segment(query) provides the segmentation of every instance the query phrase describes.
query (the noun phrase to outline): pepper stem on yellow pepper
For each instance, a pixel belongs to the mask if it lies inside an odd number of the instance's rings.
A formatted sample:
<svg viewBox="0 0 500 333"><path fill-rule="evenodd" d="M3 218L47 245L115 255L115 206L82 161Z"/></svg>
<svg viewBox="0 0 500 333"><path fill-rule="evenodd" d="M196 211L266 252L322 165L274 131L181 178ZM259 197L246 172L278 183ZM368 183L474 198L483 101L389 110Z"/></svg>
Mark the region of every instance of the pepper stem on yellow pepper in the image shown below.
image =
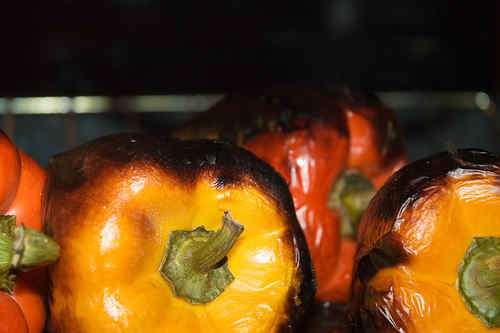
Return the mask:
<svg viewBox="0 0 500 333"><path fill-rule="evenodd" d="M465 255L461 266L459 270L458 279L459 290L465 303L470 311L489 327L500 328L500 237L478 237L474 238Z"/></svg>
<svg viewBox="0 0 500 333"><path fill-rule="evenodd" d="M192 268L202 273L205 273L217 266L227 255L233 246L239 236L243 231L243 226L235 222L231 217L228 212L225 212L223 218L223 225L216 233L212 234L209 240L193 254L192 261Z"/></svg>
<svg viewBox="0 0 500 333"><path fill-rule="evenodd" d="M38 267L50 264L58 259L60 250L59 245L50 237L40 232L30 228L27 228L22 225L16 226L15 216L8 216L0 215L0 289L8 292L12 292L14 285L15 271L26 271Z"/></svg>
<svg viewBox="0 0 500 333"><path fill-rule="evenodd" d="M229 212L225 212L222 219L222 227L217 231L208 231L202 226L190 231L172 231L166 253L160 269L163 277L172 284L174 294L193 304L204 304L216 299L235 278L229 270L226 257L245 228L232 219Z"/></svg>

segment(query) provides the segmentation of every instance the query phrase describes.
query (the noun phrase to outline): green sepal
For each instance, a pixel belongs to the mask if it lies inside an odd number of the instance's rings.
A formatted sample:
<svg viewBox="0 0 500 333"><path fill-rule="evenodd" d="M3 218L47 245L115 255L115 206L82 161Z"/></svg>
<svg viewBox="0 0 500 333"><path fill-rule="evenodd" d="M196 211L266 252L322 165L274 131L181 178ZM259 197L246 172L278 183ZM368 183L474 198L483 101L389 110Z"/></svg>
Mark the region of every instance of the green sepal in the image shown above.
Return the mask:
<svg viewBox="0 0 500 333"><path fill-rule="evenodd" d="M500 237L479 237L473 239L465 254L464 258L460 266L458 276L458 288L463 299L470 312L477 316L484 324L491 328L496 328L500 327Z"/></svg>

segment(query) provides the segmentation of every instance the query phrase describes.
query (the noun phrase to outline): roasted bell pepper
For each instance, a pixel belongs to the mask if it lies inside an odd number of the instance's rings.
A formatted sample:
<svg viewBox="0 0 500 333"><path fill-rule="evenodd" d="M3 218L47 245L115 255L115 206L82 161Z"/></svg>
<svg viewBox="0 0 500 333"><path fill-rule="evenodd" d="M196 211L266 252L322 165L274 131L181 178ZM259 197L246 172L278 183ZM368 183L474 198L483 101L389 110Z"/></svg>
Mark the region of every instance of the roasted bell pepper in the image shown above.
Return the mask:
<svg viewBox="0 0 500 333"><path fill-rule="evenodd" d="M49 163L49 188L47 206L48 229L61 246L61 258L51 269L51 331L56 332L260 332L299 331L305 313L314 298L314 280L306 243L294 212L292 199L282 178L270 167L246 151L231 145L208 141L170 141L137 134L120 134L102 138L55 157Z"/></svg>
<svg viewBox="0 0 500 333"><path fill-rule="evenodd" d="M18 333L23 332L38 333L42 332L45 322L45 307L43 298L46 291L46 278L44 270L26 271L49 263L56 259L58 254L58 246L49 238L40 232L42 225L41 210L45 180L45 171L34 161L22 151L17 148L1 130L0 133L0 310L0 333Z"/></svg>
<svg viewBox="0 0 500 333"><path fill-rule="evenodd" d="M244 95L231 95L224 99L207 112L173 133L177 138L217 138L231 141L242 145L270 164L287 180L293 197L298 219L306 235L318 281L318 299L322 301L338 301L345 302L349 299L353 265L356 248L355 237L357 224L364 209L375 192L391 174L405 163L405 152L395 120L389 110L374 97L357 94L344 90L328 90L320 87L284 86L265 91Z"/></svg>
<svg viewBox="0 0 500 333"><path fill-rule="evenodd" d="M359 331L373 332L488 332L500 330L500 158L489 153L477 150L460 150L452 153L442 153L413 163L400 170L387 182L372 200L361 221L358 238L361 246L357 255L355 290L356 298L354 312L358 319Z"/></svg>

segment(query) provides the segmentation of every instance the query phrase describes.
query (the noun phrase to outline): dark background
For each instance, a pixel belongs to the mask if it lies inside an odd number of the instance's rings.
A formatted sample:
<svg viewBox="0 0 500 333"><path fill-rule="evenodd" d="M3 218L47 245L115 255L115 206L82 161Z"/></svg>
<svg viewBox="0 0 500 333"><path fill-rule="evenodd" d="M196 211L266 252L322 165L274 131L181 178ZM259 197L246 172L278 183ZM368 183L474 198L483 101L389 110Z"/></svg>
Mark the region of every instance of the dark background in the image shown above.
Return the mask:
<svg viewBox="0 0 500 333"><path fill-rule="evenodd" d="M275 83L309 81L347 84L353 87L378 92L390 91L410 92L410 103L387 100L402 124L411 160L451 147L475 147L500 152L500 116L494 107L484 111L470 103L460 104L462 95L483 91L494 101L500 82L500 20L498 1L445 0L425 1L378 0L262 1L243 0L217 1L103 0L98 1L51 0L47 1L16 1L0 5L0 97L97 95L108 96L148 94L221 93ZM51 155L101 135L125 130L144 131L166 131L194 116L191 112L125 113L118 108L94 115L70 114L31 115L18 113L13 108L10 114L0 114L0 126L22 147L44 164ZM454 97L443 95L440 100L435 93L452 93Z"/></svg>
<svg viewBox="0 0 500 333"><path fill-rule="evenodd" d="M454 1L450 0L418 1L383 0L371 1L350 0L312 1L254 1L250 0L210 1L110 0L92 1L52 0L48 1L17 1L1 6L2 37L0 95L8 96L32 95L117 94L227 91L269 82L286 82L302 80L341 82L372 90L494 90L497 65L497 6L495 0L473 1Z"/></svg>

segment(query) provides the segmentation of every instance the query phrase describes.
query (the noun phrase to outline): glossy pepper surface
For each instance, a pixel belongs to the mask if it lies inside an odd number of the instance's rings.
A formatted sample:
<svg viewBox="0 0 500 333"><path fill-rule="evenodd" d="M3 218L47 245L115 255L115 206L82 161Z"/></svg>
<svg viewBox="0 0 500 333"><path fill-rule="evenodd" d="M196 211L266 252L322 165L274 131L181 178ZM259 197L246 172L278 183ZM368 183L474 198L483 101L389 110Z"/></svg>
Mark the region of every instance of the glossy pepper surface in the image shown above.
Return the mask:
<svg viewBox="0 0 500 333"><path fill-rule="evenodd" d="M297 331L308 307L314 298L314 280L307 247L294 213L292 200L285 183L273 169L244 150L227 144L208 141L169 141L137 134L122 134L102 138L71 151L55 156L49 163L50 184L48 198L47 219L51 233L61 246L61 258L51 271L51 329L55 332L264 332Z"/></svg>
<svg viewBox="0 0 500 333"><path fill-rule="evenodd" d="M0 131L0 154L1 158L0 169L0 215L7 215L16 216L17 222L31 228L41 230L43 225L41 213L42 199L46 176L44 169L41 167L23 151L18 149L2 131Z"/></svg>
<svg viewBox="0 0 500 333"><path fill-rule="evenodd" d="M365 212L359 228L360 248L358 252L355 288L356 302L356 313L359 331L374 332L488 332L500 331L500 223L498 218L500 213L500 159L496 156L480 150L461 150L453 153L442 153L410 164L395 174L376 195Z"/></svg>
<svg viewBox="0 0 500 333"><path fill-rule="evenodd" d="M41 211L44 187L46 178L45 171L25 153L17 148L4 133L0 130L0 299L0 332L18 333L22 332L41 333L44 327L46 315L44 301L47 280L43 269L30 272L22 272L29 268L54 260L57 256L58 246L38 232L42 229L42 216ZM51 247L48 253L46 247L41 253L39 245ZM51 256L40 258L41 254Z"/></svg>
<svg viewBox="0 0 500 333"><path fill-rule="evenodd" d="M394 118L388 109L372 96L356 94L346 90L329 91L325 88L298 86L283 86L252 94L228 96L207 112L173 134L180 138L217 138L231 141L242 145L270 164L286 179L293 197L298 219L305 233L318 281L318 298L322 301L347 301L349 297L356 243L355 242L356 226L363 210L374 193L394 171L405 163L405 151Z"/></svg>

